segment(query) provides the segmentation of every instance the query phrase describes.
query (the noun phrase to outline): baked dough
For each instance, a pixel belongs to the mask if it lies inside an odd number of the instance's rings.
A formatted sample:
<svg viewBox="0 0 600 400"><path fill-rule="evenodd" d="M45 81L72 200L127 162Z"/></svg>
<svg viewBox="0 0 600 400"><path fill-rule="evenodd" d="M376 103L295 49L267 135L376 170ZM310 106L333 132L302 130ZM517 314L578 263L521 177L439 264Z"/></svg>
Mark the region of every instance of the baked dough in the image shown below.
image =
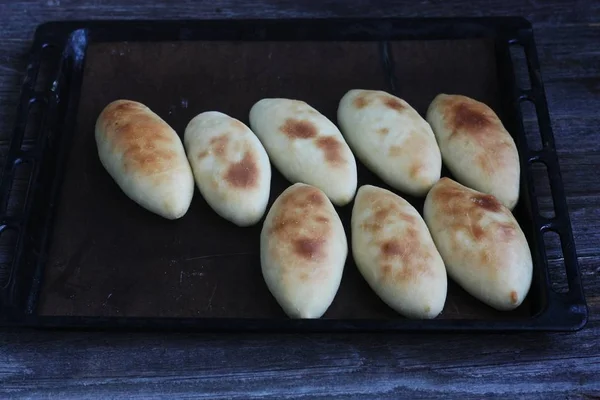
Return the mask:
<svg viewBox="0 0 600 400"><path fill-rule="evenodd" d="M413 196L424 197L432 186L440 179L442 162L440 152L433 133L429 125L406 101L382 91L354 89L345 94L339 103L338 112L338 123L345 138L357 157L368 168L393 188Z"/></svg>
<svg viewBox="0 0 600 400"><path fill-rule="evenodd" d="M499 310L510 310L519 306L525 298L530 288L532 277L532 259L529 247L523 232L509 209L502 205L494 196L482 193L466 187L448 178L442 178L430 191L424 204L424 217L437 247L445 263L449 276L467 291L480 300Z"/></svg>
<svg viewBox="0 0 600 400"><path fill-rule="evenodd" d="M200 192L209 205L221 216L239 226L253 225L261 219L266 209L270 191L271 169L268 156L260 141L245 124L220 112L210 111L199 114L190 121L185 130L184 141L186 152L193 171L195 180Z"/></svg>
<svg viewBox="0 0 600 400"><path fill-rule="evenodd" d="M357 184L356 162L350 149L337 127L329 120L308 104L302 101L278 98L280 99L263 99L256 103L250 111L250 125L263 144L276 168L292 183L300 182L314 186L323 191L333 203L340 206L349 203L355 195Z"/></svg>
<svg viewBox="0 0 600 400"><path fill-rule="evenodd" d="M95 137L100 161L109 174L128 197L146 209L168 219L176 219L181 217L187 212L193 196L194 186L192 171L188 162L183 145L177 134L166 122L144 105L138 102L127 100L117 100L107 105L98 117L95 127Z"/></svg>
<svg viewBox="0 0 600 400"><path fill-rule="evenodd" d="M519 156L515 142L493 110L485 104L465 96L440 94L432 102L427 113L427 121L431 124L439 145L444 162L456 180L469 187L481 192L493 195L503 204L511 210L515 207L519 197L520 169Z"/></svg>
<svg viewBox="0 0 600 400"><path fill-rule="evenodd" d="M266 217L261 234L260 242L262 273L268 288L289 317L294 318L320 318L331 304L339 287L348 250L346 237L341 221L332 204L325 194L318 188L301 183L297 183L288 188L277 198Z"/></svg>
<svg viewBox="0 0 600 400"><path fill-rule="evenodd" d="M367 282L383 301L402 315L411 318L435 318L442 310L446 301L447 289L447 276L443 261L437 250L427 227L417 210L403 198L387 190L369 185L360 186L357 193L352 214L352 248L353 256L359 270Z"/></svg>

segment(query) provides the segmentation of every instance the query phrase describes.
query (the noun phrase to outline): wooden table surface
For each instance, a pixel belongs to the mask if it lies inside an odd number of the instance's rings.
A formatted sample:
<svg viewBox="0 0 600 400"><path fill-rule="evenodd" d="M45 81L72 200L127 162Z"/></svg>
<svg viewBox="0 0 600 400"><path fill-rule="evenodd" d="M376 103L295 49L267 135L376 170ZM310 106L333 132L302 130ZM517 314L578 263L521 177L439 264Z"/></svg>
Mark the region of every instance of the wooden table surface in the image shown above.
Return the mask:
<svg viewBox="0 0 600 400"><path fill-rule="evenodd" d="M600 175L597 168L600 163L598 132L600 119L600 1L545 0L465 1L434 0L405 2L356 0L235 1L231 0L197 2L156 0L152 2L77 0L1 0L0 9L0 153L4 156L12 127L27 54L36 25L49 20L114 18L127 19L335 17L340 16L486 16L517 15L527 17L533 24L572 223L590 314L588 325L578 333L540 334L502 334L298 335L160 334L0 330L0 398L41 397L76 398L100 397L149 398L159 397L240 398L373 398L382 399L446 397L475 398L600 398ZM548 252L554 266L560 267L561 255L556 245Z"/></svg>

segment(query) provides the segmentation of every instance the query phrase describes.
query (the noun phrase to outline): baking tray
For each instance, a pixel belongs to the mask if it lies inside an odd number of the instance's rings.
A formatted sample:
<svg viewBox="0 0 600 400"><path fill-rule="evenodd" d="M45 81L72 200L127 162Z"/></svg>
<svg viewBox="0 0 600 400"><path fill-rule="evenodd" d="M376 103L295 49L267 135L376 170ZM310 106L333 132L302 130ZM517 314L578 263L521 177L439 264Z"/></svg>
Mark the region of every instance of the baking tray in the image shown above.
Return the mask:
<svg viewBox="0 0 600 400"><path fill-rule="evenodd" d="M47 23L37 28L17 112L17 120L0 181L1 238L7 258L0 268L0 311L2 324L33 327L76 328L130 328L253 331L476 331L577 330L587 322L587 311L553 137L530 24L522 18L479 18L475 19L381 19L192 21L92 21ZM101 166L96 153L93 125L101 109L113 99L126 98L146 103L181 135L188 121L203 110L219 110L247 122L250 106L262 97L287 97L305 100L335 122L338 100L351 88L383 89L404 98L423 115L430 101L440 92L464 94L488 103L497 112L518 144L522 174L519 203L514 212L531 246L535 272L530 293L522 305L512 312L498 312L478 302L450 280L446 305L441 315L435 320L411 320L403 318L381 302L359 274L350 253L338 294L323 318L314 320L288 320L267 289L260 272L259 237L262 222L251 228L239 228L217 216L197 192L185 218L169 222L142 209L124 195ZM560 235L568 288L563 294L553 291L542 235L549 230ZM555 217L542 217L535 191L533 165L540 162L547 166ZM542 146L537 150L529 147L520 106L525 101L535 104ZM510 48L524 50L529 88L519 87ZM270 204L289 184L274 168ZM358 162L359 185L368 183L389 188ZM348 237L352 204L338 209ZM424 200L406 197L420 211Z"/></svg>

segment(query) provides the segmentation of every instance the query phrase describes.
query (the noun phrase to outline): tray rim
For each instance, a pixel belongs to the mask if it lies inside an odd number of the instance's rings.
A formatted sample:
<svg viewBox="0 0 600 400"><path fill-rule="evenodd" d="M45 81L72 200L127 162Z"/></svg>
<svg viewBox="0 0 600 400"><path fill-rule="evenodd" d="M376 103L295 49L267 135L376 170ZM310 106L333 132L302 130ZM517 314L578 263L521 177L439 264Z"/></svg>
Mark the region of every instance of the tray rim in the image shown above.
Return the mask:
<svg viewBox="0 0 600 400"><path fill-rule="evenodd" d="M41 93L33 93L33 85L43 48L51 44L59 46L63 51L64 64L59 67L59 74L71 67L75 82L71 82L67 107L63 110L62 119L54 122L65 131L74 130L74 117L78 103L78 89L77 80L82 78L85 48L77 50L79 35L85 35L85 42L125 41L116 31L127 29L135 38L126 41L198 40L204 30L223 29L217 32L228 39L212 39L204 37L200 40L235 40L240 35L243 41L264 39L272 29L283 30L283 34L274 40L342 40L319 37L319 29L330 29L334 26L354 28L344 40L387 41L391 35L395 40L451 39L486 37L492 35L506 53L512 44L522 44L526 53L532 88L526 91L517 88L510 58L506 59L511 71L511 85L514 92L512 102L522 130L514 135L524 136L519 104L524 100L533 101L537 107L541 133L547 144L541 151L519 150L522 168L522 180L527 180L528 190L532 190L531 176L524 176L523 167L535 162L544 162L548 168L556 215L553 219L543 218L538 214L536 197L529 201L535 229L541 234L549 230L557 232L561 237L569 290L565 295L551 290L547 268L542 271L548 303L539 313L528 318L490 320L470 319L399 320L323 319L314 320L221 318L182 318L42 316L34 314L35 305L40 288L43 259L38 261L32 287L27 295L27 312L23 312L5 300L16 294L0 287L0 325L47 328L88 328L177 329L243 331L322 331L339 332L362 331L386 331L401 332L424 331L577 331L586 324L588 313L580 278L570 219L566 203L543 86L541 79L531 24L523 17L415 18L392 18L253 19L138 20L87 20L46 22L37 27L30 53L30 60L22 87L17 117L17 122L0 182L0 198L10 191L11 173L15 165L26 157L14 144L19 142L19 122L27 119L28 104ZM16 223L25 230L31 221L14 221L1 209L0 233ZM12 271L23 266L23 239L19 241ZM360 39L369 34L368 30L379 24L386 24L384 35ZM308 22L314 29L301 34L304 39L287 37ZM47 108L55 111L59 108L57 99L46 95ZM52 226L52 207L41 224ZM54 196L60 186L61 176L53 181ZM547 259L542 241L541 252L543 266L547 267ZM93 37L100 31L104 31L102 41ZM47 246L46 237L40 246L42 254ZM167 31L167 36L156 39L155 35L161 36L160 30ZM57 156L59 162L65 163L67 159ZM32 204L27 203L26 212L31 210ZM40 179L35 171L32 180ZM399 25L402 38L397 39ZM456 34L457 25L463 30ZM249 28L259 28L253 33Z"/></svg>

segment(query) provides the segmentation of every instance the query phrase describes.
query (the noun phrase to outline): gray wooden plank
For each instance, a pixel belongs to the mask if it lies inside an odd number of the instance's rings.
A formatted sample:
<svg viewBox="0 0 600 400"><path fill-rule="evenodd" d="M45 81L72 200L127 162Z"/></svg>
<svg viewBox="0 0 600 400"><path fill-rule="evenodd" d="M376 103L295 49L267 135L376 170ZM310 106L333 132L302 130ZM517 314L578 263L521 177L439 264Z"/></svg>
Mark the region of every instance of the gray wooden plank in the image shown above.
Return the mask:
<svg viewBox="0 0 600 400"><path fill-rule="evenodd" d="M203 18L207 19L226 18L297 18L315 17L322 18L341 17L379 17L398 15L409 17L463 16L485 16L516 15L523 16L540 25L549 25L596 22L600 8L597 2L578 0L574 2L555 0L540 2L523 2L511 0L496 4L491 8L487 2L474 3L462 1L450 2L439 0L431 0L427 2L396 2L392 0L380 0L376 1L356 0L349 2L338 0L324 0L319 2L286 0L280 1L261 0L250 2L244 2L237 0L224 0L217 2L196 2L192 0L185 0L174 3L164 0L148 3L136 1L120 1L116 0L102 1L50 0L46 1L24 0L13 2L4 0L0 5L0 13L18 18L17 22L35 23L46 19L116 18L143 19L160 17L165 18Z"/></svg>
<svg viewBox="0 0 600 400"><path fill-rule="evenodd" d="M201 394L213 398L245 398L249 397L290 398L301 394L307 397L369 395L373 396L408 395L423 397L438 395L473 398L490 394L541 396L581 393L591 394L600 392L600 381L596 379L600 371L600 343L595 339L599 326L596 320L585 330L576 334L530 335L482 335L476 338L469 335L283 335L250 336L178 334L166 339L160 335L81 333L9 333L2 348L12 355L4 365L0 380L6 394L57 394L83 395L92 388L97 395L126 391L141 398L163 395ZM28 379L27 375L36 377L35 385Z"/></svg>

